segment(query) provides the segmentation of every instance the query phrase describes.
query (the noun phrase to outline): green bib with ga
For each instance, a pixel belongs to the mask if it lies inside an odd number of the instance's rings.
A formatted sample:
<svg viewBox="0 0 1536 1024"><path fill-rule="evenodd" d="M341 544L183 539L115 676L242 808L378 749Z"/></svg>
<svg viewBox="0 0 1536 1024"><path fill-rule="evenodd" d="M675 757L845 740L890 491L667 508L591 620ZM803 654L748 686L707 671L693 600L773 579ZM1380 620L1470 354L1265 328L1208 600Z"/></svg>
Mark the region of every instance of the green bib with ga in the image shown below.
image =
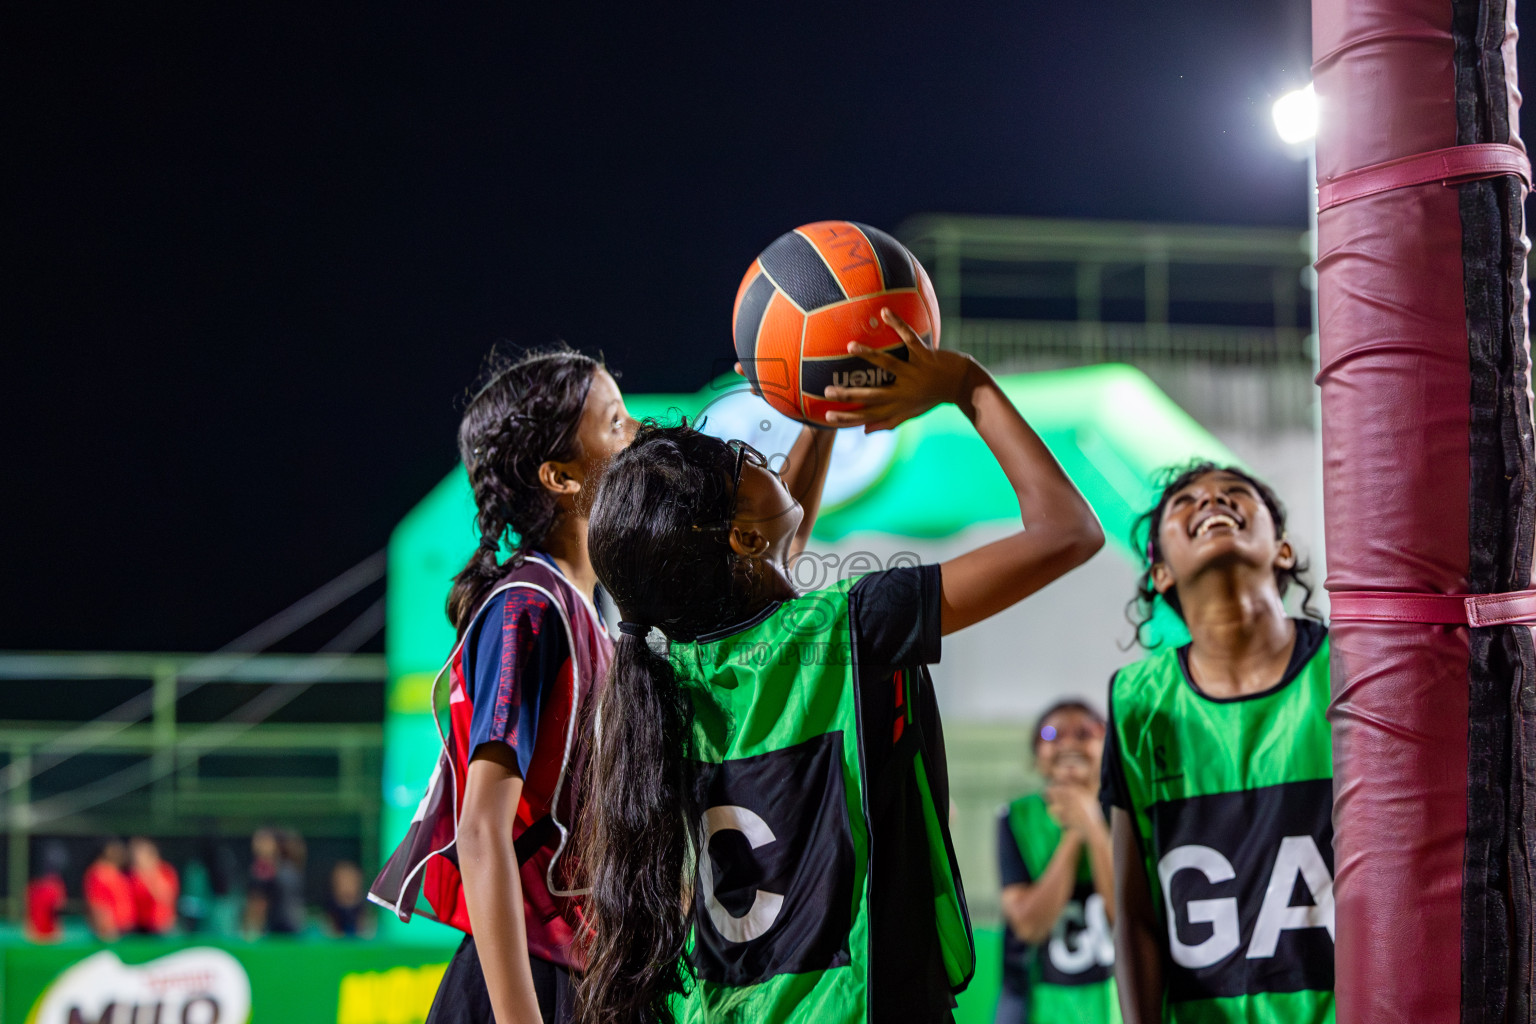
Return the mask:
<svg viewBox="0 0 1536 1024"><path fill-rule="evenodd" d="M1114 943L1103 899L1095 889L1086 853L1080 859L1073 893L1047 940L1031 950L1029 969L1029 1024L1117 1024L1121 1020L1113 978ZM1011 802L1006 819L1031 879L1037 883L1045 872L1064 832L1050 815L1042 795L1032 794Z"/></svg>
<svg viewBox="0 0 1536 1024"><path fill-rule="evenodd" d="M1326 715L1330 694L1327 636L1289 681L1254 696L1227 700L1207 698L1186 678L1176 650L1165 650L1119 671L1111 687L1111 718L1119 748L1125 794L1132 805L1155 909L1166 929L1165 1019L1183 1024L1323 1024L1334 1020L1334 940L1331 741Z"/></svg>
<svg viewBox="0 0 1536 1024"><path fill-rule="evenodd" d="M779 605L763 619L721 639L671 646L671 662L693 704L694 722L689 751L704 809L690 952L698 981L677 1006L680 1021L842 1024L867 1020L871 965L869 876L871 841L854 648L848 614L850 580ZM932 912L951 988L962 987L975 967L969 925L947 851L947 835L937 809L926 808L935 900Z"/></svg>

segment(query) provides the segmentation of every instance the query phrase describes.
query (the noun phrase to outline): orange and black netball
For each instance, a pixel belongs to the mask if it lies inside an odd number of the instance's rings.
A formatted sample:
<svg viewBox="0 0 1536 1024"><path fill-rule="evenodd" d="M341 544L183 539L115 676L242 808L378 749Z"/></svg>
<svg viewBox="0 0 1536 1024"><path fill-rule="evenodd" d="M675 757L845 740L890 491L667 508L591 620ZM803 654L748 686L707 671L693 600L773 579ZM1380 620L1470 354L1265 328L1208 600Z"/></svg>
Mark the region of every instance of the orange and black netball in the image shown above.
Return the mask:
<svg viewBox="0 0 1536 1024"><path fill-rule="evenodd" d="M915 257L888 233L851 221L821 221L801 226L779 237L753 261L739 287L733 312L733 335L738 358L751 384L777 411L801 421L824 426L827 411L855 409L854 404L829 402L823 397L826 386L882 386L891 382L890 374L846 350L852 340L904 360L908 356L905 341L880 318L881 308L889 308L929 344L937 344L940 326L939 309L929 277Z"/></svg>

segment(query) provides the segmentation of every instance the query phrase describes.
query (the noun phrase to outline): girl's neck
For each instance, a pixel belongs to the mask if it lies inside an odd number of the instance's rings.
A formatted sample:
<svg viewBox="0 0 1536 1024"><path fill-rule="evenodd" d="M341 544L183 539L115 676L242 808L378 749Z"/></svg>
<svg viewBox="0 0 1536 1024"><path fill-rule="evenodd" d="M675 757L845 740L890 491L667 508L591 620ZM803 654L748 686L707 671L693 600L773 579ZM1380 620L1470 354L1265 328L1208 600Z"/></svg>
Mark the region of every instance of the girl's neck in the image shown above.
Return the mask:
<svg viewBox="0 0 1536 1024"><path fill-rule="evenodd" d="M1280 682L1290 659L1295 640L1294 623L1288 618L1272 576L1247 581L1234 574L1210 574L1190 586L1180 587L1179 596L1190 635L1189 670L1197 686L1209 696L1223 698L1244 696L1265 691Z"/></svg>
<svg viewBox="0 0 1536 1024"><path fill-rule="evenodd" d="M762 562L756 574L751 577L751 589L742 600L739 610L729 616L732 622L722 623L722 627L750 620L770 604L791 600L799 596L796 590L783 573L772 567L770 563Z"/></svg>
<svg viewBox="0 0 1536 1024"><path fill-rule="evenodd" d="M753 562L750 577L752 582L747 611L749 616L755 614L770 603L793 600L800 595L782 569L776 564L766 559Z"/></svg>
<svg viewBox="0 0 1536 1024"><path fill-rule="evenodd" d="M589 601L595 602L596 575L588 553L587 542L588 519L568 514L562 516L546 536L542 550L550 556L570 583L587 597Z"/></svg>

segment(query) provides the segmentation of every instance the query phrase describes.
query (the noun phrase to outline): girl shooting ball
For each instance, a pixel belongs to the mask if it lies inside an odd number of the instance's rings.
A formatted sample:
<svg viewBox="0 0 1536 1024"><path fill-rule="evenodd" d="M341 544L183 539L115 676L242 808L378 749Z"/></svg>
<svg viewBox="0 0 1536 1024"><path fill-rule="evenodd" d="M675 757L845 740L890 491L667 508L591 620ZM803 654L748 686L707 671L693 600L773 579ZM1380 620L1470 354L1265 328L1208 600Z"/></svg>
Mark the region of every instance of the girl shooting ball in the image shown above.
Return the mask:
<svg viewBox="0 0 1536 1024"><path fill-rule="evenodd" d="M1102 788L1112 806L1117 982L1126 1023L1246 1021L1318 1024L1333 1020L1332 771L1327 709L1330 695L1327 631L1315 618L1289 618L1282 600L1293 583L1312 593L1285 530L1285 509L1271 488L1239 469L1200 462L1167 475L1158 502L1142 517L1148 562L1136 597L1138 635L1161 600L1189 627L1190 644L1155 652L1112 678Z"/></svg>
<svg viewBox="0 0 1536 1024"><path fill-rule="evenodd" d="M827 399L863 404L858 411L827 414L829 424L891 427L944 401L956 401L991 450L1019 498L1025 530L940 565L891 569L802 596L790 584L787 561L803 547L816 506L799 504L753 449L682 428L641 427L633 444L614 459L599 490L588 537L594 565L623 618L611 679L599 703L600 736L590 767L585 850L595 937L580 991L580 1019L591 1024L645 1024L718 1017L769 1022L945 1021L974 964L965 904L947 831L948 792L942 740L927 666L939 660L940 637L998 613L1085 561L1103 544L1093 511L989 375L969 357L930 348L888 310L884 314L909 347L907 363L852 343L848 349L892 375L888 388L827 388ZM653 628L667 643L666 654L649 646Z"/></svg>

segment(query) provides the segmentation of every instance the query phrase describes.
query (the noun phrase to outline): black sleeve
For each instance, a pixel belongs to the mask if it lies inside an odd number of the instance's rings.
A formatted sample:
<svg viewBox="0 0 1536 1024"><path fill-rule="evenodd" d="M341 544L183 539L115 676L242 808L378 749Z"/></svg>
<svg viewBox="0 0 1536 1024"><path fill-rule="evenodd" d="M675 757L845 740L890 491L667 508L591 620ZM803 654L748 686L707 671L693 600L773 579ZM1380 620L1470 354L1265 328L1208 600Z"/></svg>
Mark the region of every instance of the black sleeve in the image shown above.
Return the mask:
<svg viewBox="0 0 1536 1024"><path fill-rule="evenodd" d="M888 666L930 665L939 662L941 652L940 569L937 563L886 570L869 574L856 582L850 592L849 612L860 665L867 669Z"/></svg>
<svg viewBox="0 0 1536 1024"><path fill-rule="evenodd" d="M1108 720L1101 764L1100 800L1104 807L1106 819L1110 817L1110 807L1118 807L1129 812L1133 810L1130 804L1124 781L1122 753L1119 747L1114 708L1114 689L1115 677L1111 676L1109 687Z"/></svg>
<svg viewBox="0 0 1536 1024"><path fill-rule="evenodd" d="M997 844L999 873L1001 886L1022 883L1031 884L1033 880L1023 859L1009 823L1008 810L1006 806L999 815Z"/></svg>

